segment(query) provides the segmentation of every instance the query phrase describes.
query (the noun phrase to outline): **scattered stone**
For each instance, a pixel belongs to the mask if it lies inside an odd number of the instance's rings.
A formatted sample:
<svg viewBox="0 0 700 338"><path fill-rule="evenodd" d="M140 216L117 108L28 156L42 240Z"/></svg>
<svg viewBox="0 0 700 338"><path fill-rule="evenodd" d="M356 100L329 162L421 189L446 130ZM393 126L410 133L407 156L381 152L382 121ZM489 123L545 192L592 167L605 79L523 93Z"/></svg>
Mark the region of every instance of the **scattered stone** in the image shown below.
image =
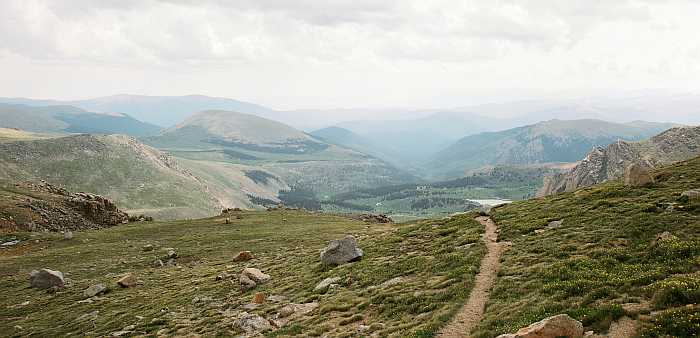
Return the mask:
<svg viewBox="0 0 700 338"><path fill-rule="evenodd" d="M91 286L86 289L85 289L83 293L85 297L93 297L100 294L105 292L107 289L104 285L104 284L99 283L101 284L96 284Z"/></svg>
<svg viewBox="0 0 700 338"><path fill-rule="evenodd" d="M133 273L128 273L128 274L119 279L117 282L118 285L124 288L127 288L132 287L137 285L138 281L136 277Z"/></svg>
<svg viewBox="0 0 700 338"><path fill-rule="evenodd" d="M112 332L111 335L113 337L117 337L126 336L132 333L132 331L129 331L124 330L120 331Z"/></svg>
<svg viewBox="0 0 700 338"><path fill-rule="evenodd" d="M225 224L230 224L230 218L227 217L225 220Z"/></svg>
<svg viewBox="0 0 700 338"><path fill-rule="evenodd" d="M562 226L563 224L563 220L557 220L549 222L547 227L550 228L558 228Z"/></svg>
<svg viewBox="0 0 700 338"><path fill-rule="evenodd" d="M318 283L313 290L315 292L322 293L326 293L331 285L337 283L341 281L341 277L330 277L332 278L327 278Z"/></svg>
<svg viewBox="0 0 700 338"><path fill-rule="evenodd" d="M684 192L680 195L683 197L687 197L690 200L700 200L700 190L689 190Z"/></svg>
<svg viewBox="0 0 700 338"><path fill-rule="evenodd" d="M162 260L158 259L153 262L153 267L159 268L157 267L162 267L164 266L164 262L163 264Z"/></svg>
<svg viewBox="0 0 700 338"><path fill-rule="evenodd" d="M543 233L547 230L543 229L538 229L534 230L535 234L539 234L538 235Z"/></svg>
<svg viewBox="0 0 700 338"><path fill-rule="evenodd" d="M174 249L170 248L168 248L167 250L166 248L167 254L166 258L169 259L173 259L178 258L178 255Z"/></svg>
<svg viewBox="0 0 700 338"><path fill-rule="evenodd" d="M295 318L303 316L308 314L318 307L320 303L314 302L309 303L297 304L292 303L285 306L280 309L273 317L272 323L277 327L282 327L286 325L289 321Z"/></svg>
<svg viewBox="0 0 700 338"><path fill-rule="evenodd" d="M240 251L233 259L234 262L238 262L247 261L253 259L254 257L251 251Z"/></svg>
<svg viewBox="0 0 700 338"><path fill-rule="evenodd" d="M256 304L262 304L265 302L266 298L266 294L262 292L258 292L254 294L253 300L252 302Z"/></svg>
<svg viewBox="0 0 700 338"><path fill-rule="evenodd" d="M255 268L246 268L242 270L241 275L243 275L247 277L251 280L258 284L266 282L271 278L270 275L268 275Z"/></svg>
<svg viewBox="0 0 700 338"><path fill-rule="evenodd" d="M154 246L151 244L147 244L142 247L142 250L145 252L149 252L154 250Z"/></svg>
<svg viewBox="0 0 700 338"><path fill-rule="evenodd" d="M21 242L19 241L21 240L14 240L6 242L0 244L0 246L5 247L13 246Z"/></svg>
<svg viewBox="0 0 700 338"><path fill-rule="evenodd" d="M323 264L330 265L338 265L359 260L363 255L363 251L358 246L357 240L353 236L349 235L340 240L332 240L325 249L321 252L320 257Z"/></svg>
<svg viewBox="0 0 700 338"><path fill-rule="evenodd" d="M73 238L73 234L72 231L68 230L63 233L63 236L64 240L69 240Z"/></svg>
<svg viewBox="0 0 700 338"><path fill-rule="evenodd" d="M234 321L234 326L242 330L247 334L251 335L259 333L263 331L273 329L268 320L256 314L250 314L244 312L238 319Z"/></svg>
<svg viewBox="0 0 700 338"><path fill-rule="evenodd" d="M560 337L579 338L583 337L583 327L582 323L565 314L561 314L547 318L521 329L514 334L504 334L497 337L499 338L551 338Z"/></svg>
<svg viewBox="0 0 700 338"><path fill-rule="evenodd" d="M677 237L669 232L667 231L663 231L665 232L656 235L656 241L657 243L671 241L677 239Z"/></svg>
<svg viewBox="0 0 700 338"><path fill-rule="evenodd" d="M60 288L64 287L65 283L64 277L62 272L48 269L42 269L38 271L36 269L30 273L29 281L31 287L42 289L46 289L55 287Z"/></svg>
<svg viewBox="0 0 700 338"><path fill-rule="evenodd" d="M288 304L280 309L278 313L278 317L283 318L288 317L295 313L296 309L294 305L292 304Z"/></svg>
<svg viewBox="0 0 700 338"><path fill-rule="evenodd" d="M239 278L240 286L242 291L246 291L250 289L255 288L258 284L247 276L248 275L241 274Z"/></svg>
<svg viewBox="0 0 700 338"><path fill-rule="evenodd" d="M626 186L639 187L647 185L654 182L654 180L650 172L650 166L645 163L641 162L638 162L631 164L625 168L624 177L624 182Z"/></svg>

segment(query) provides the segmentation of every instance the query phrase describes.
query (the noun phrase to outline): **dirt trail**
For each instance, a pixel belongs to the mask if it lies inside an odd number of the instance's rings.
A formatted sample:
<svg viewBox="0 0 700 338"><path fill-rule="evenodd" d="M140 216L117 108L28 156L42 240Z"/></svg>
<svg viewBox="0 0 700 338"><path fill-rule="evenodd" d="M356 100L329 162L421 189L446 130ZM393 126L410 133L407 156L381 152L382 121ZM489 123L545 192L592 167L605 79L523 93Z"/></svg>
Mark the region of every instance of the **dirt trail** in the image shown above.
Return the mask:
<svg viewBox="0 0 700 338"><path fill-rule="evenodd" d="M487 253L481 262L480 271L476 277L474 286L465 305L455 317L438 335L438 337L450 338L455 337L469 337L469 334L480 321L482 319L486 303L489 298L490 291L495 281L500 265L500 257L505 247L510 244L506 242L498 243L498 228L491 218L483 216L475 219L485 227L485 234L483 239L487 247Z"/></svg>
<svg viewBox="0 0 700 338"><path fill-rule="evenodd" d="M626 316L621 318L610 326L607 336L614 338L630 338L635 336L638 328L638 322Z"/></svg>

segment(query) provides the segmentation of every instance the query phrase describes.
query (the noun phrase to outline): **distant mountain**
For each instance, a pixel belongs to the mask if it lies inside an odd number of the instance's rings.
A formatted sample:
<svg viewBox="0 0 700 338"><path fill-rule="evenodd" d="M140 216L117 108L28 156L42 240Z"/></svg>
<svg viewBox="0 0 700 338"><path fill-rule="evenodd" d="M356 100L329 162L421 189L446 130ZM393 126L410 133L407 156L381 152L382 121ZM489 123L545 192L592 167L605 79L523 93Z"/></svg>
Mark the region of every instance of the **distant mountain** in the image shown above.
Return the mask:
<svg viewBox="0 0 700 338"><path fill-rule="evenodd" d="M220 147L239 148L250 151L293 154L314 152L325 149L329 146L307 134L282 123L270 120L254 115L230 111L208 110L193 115L175 126L164 131L158 136L148 139L149 143L161 148L201 148L206 149L215 146Z"/></svg>
<svg viewBox="0 0 700 338"><path fill-rule="evenodd" d="M174 96L153 96L121 94L84 100L65 101L51 100L39 100L20 98L0 98L0 102L25 104L35 106L58 105L72 105L86 110L104 113L121 113L130 115L139 120L163 127L170 127L197 112L208 110L229 110L269 117L275 116L275 112L268 108L251 103L226 98L212 97L200 95Z"/></svg>
<svg viewBox="0 0 700 338"><path fill-rule="evenodd" d="M666 131L647 140L636 142L630 142L622 141L613 143L606 147L597 147L587 154L581 162L567 172L546 177L542 189L538 192L538 196L544 196L562 192L571 191L581 187L589 186L621 177L628 165L637 161L643 161L654 167L666 165L671 163L689 159L700 155L700 127L677 127Z"/></svg>
<svg viewBox="0 0 700 338"><path fill-rule="evenodd" d="M575 162L595 146L604 146L621 139L633 141L647 138L673 126L673 124L641 122L635 122L623 124L590 119L586 120L552 120L498 132L482 133L465 137L440 152L425 164L427 170L439 177L451 177L463 175L465 171L486 166L499 165L516 165L539 164L558 162Z"/></svg>
<svg viewBox="0 0 700 338"><path fill-rule="evenodd" d="M336 126L350 130L375 144L383 145L397 156L406 165L417 165L464 136L490 130L497 130L501 124L499 120L468 113L444 112L438 112L428 116L416 119L408 120L378 121L358 121L341 123Z"/></svg>
<svg viewBox="0 0 700 338"><path fill-rule="evenodd" d="M125 114L102 114L91 112L72 106L45 106L41 107L18 104L6 104L0 103L0 127L11 128L16 128L32 132L45 133L85 133L108 134L116 133L134 136L147 136L157 134L161 128L157 126L139 121Z"/></svg>
<svg viewBox="0 0 700 338"><path fill-rule="evenodd" d="M327 143L333 144L348 148L362 153L371 155L393 164L400 165L401 163L400 156L390 149L381 144L378 144L349 130L339 127L333 126L317 130L309 133L314 137Z"/></svg>

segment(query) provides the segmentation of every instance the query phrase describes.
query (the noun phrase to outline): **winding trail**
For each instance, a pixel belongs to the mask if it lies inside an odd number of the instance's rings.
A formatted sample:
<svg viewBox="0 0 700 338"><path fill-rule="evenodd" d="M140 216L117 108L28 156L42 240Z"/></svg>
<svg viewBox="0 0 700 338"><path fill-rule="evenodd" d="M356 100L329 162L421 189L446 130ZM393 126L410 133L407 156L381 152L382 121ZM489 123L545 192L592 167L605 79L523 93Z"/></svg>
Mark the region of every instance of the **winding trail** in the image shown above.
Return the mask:
<svg viewBox="0 0 700 338"><path fill-rule="evenodd" d="M485 227L485 233L483 239L487 248L487 253L481 261L480 270L475 279L475 284L466 303L460 311L447 326L443 328L437 336L445 338L469 337L470 333L483 317L485 306L489 298L490 291L496 279L498 271L500 267L500 257L506 246L511 244L508 242L497 242L498 238L498 227L492 219L485 216L475 218L477 221Z"/></svg>

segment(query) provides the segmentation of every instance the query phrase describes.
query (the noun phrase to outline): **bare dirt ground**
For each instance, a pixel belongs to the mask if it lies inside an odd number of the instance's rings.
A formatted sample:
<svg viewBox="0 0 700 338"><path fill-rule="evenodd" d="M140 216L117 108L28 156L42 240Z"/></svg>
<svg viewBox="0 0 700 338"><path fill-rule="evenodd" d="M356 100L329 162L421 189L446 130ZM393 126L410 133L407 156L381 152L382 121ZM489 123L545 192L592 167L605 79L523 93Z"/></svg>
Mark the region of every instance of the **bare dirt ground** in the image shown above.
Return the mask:
<svg viewBox="0 0 700 338"><path fill-rule="evenodd" d="M482 318L486 304L489 298L490 291L495 281L500 265L500 258L503 251L510 243L504 242L498 243L498 227L492 219L485 216L475 218L475 219L485 227L484 239L488 250L486 256L481 260L480 271L475 280L475 285L471 292L467 301L463 307L453 320L440 333L438 337L450 338L457 337L469 337L470 332Z"/></svg>

